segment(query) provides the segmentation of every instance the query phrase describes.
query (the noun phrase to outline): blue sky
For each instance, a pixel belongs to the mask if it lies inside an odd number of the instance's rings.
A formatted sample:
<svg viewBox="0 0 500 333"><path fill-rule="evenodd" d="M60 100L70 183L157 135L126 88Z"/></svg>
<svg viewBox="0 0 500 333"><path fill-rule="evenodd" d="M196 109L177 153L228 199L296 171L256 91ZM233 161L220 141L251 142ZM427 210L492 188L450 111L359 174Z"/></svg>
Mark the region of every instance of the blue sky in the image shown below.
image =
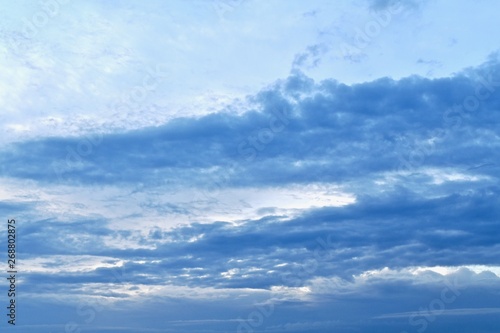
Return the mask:
<svg viewBox="0 0 500 333"><path fill-rule="evenodd" d="M432 332L496 333L500 323L499 159L500 145L500 53L493 34L500 29L497 1L401 1L381 0L319 1L192 0L188 1L103 1L52 0L2 3L0 18L0 216L18 220L19 287L17 332L324 332L413 333Z"/></svg>

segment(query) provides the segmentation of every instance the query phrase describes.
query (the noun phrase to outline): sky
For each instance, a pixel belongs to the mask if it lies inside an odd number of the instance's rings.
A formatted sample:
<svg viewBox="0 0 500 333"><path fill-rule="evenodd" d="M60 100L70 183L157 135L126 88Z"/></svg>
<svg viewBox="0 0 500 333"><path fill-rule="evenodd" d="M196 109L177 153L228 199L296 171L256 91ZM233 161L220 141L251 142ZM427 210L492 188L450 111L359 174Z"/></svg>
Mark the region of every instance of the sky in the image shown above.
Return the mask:
<svg viewBox="0 0 500 333"><path fill-rule="evenodd" d="M500 55L495 33L500 30L498 1L404 0L270 0L112 0L0 1L0 216L4 221L0 231L4 262L0 282L1 328L8 329L7 220L16 219L16 331L22 333L128 332L223 333L294 332L383 333L497 333L500 326L500 167Z"/></svg>

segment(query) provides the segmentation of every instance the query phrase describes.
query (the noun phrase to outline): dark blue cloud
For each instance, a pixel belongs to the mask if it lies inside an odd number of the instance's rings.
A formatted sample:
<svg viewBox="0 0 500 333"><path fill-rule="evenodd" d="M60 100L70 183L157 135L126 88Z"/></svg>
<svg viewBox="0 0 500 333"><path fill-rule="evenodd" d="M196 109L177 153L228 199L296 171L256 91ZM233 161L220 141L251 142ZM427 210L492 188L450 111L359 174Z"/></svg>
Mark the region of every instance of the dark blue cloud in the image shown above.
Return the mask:
<svg viewBox="0 0 500 333"><path fill-rule="evenodd" d="M79 288L86 285L172 286L236 291L253 289L269 293L277 287L312 287L313 299L279 301L282 310L255 331L362 331L365 326L375 332L383 328L408 329L408 320L400 314L418 311L420 304L426 305L441 291L435 282L429 288L401 278L379 279L367 286L357 285L356 275L388 267L394 270L425 266L499 265L500 249L498 226L500 213L500 190L498 186L498 130L500 119L500 65L494 57L484 65L466 70L452 77L433 80L415 76L397 80L386 78L350 86L331 80L316 83L298 71L248 99L251 110L242 114L225 112L194 118L178 118L160 126L125 132L68 138L56 137L20 142L2 147L0 153L0 175L35 182L40 186L71 185L76 192L82 184L137 187L138 193L156 187L210 187L217 178L221 187L263 187L318 183L339 184L356 195L356 202L343 207L318 207L295 212L293 216L280 215L270 206L263 218L232 221L193 222L168 230L153 227L139 232L116 224L112 226L106 217L53 217L45 219L26 219L19 231L23 241L22 254L26 260L57 255L91 255L122 263L120 281L116 279L117 268L99 267L76 273L62 268L55 273L28 271L22 274L30 295L50 294L58 289L70 296L82 292ZM478 281L489 277L469 274L474 287L447 310L498 306L498 302L486 292L497 293L498 283L496 276L487 284ZM31 199L30 203L7 202L0 204L0 212L25 216L43 199ZM188 214L190 209L176 204L159 205L147 198L139 207L163 214L171 213ZM128 304L131 297L125 290L112 289L93 293ZM491 315L484 313L467 322L490 333ZM158 311L143 303L138 314L142 318L158 318ZM163 328L183 331L166 319L158 319L150 326L155 329ZM234 330L235 309L219 326L229 331ZM110 246L109 239L129 241L142 247ZM454 311L440 315L440 323L451 325ZM168 299L168 306L179 304L188 309L193 302ZM97 333L101 326L113 326L103 318L93 324ZM316 289L321 280L328 281L325 296ZM353 287L347 292L331 281ZM208 303L227 308L213 300L198 307L206 309ZM437 331L441 324L435 324L427 332ZM472 294L481 295L481 301L474 301ZM188 330L198 329L202 324L193 324Z"/></svg>
<svg viewBox="0 0 500 333"><path fill-rule="evenodd" d="M307 285L313 278L336 276L348 280L357 274L387 266L394 269L419 266L499 265L500 247L498 224L500 213L500 190L497 186L436 198L426 198L404 189L381 196L363 196L357 203L343 207L328 207L306 211L301 216L285 219L276 215L257 220L249 220L236 226L226 222L216 222L209 224L194 223L167 231L152 229L155 238L125 231L110 230L103 221L78 221L70 223L51 221L39 221L23 228L23 241L30 243L30 250L25 250L24 258L58 254L106 256L125 261L123 268L130 283L161 284L167 276L170 283L182 286L198 286L224 288L251 288L266 289L281 285L292 287ZM87 273L25 274L27 281L63 283L109 283L114 279L113 268L98 268ZM151 249L113 249L105 244L105 236L118 236L125 240L141 238L144 245L149 245ZM236 270L229 279L221 273Z"/></svg>
<svg viewBox="0 0 500 333"><path fill-rule="evenodd" d="M397 81L387 78L349 86L330 80L315 84L299 72L248 99L255 109L241 115L230 113L212 114L195 119L189 118L175 119L164 125L119 134L93 135L76 138L53 138L19 143L3 148L0 157L2 164L0 171L4 176L35 180L41 182L100 184L133 183L138 182L201 186L210 182L211 177L228 177L227 184L232 186L273 185L313 182L341 182L382 173L421 167L450 167L468 169L470 173L496 177L496 168L471 169L478 165L495 163L498 152L495 133L500 121L499 64L494 59L482 66L459 73L453 77L432 80L414 76ZM220 171L199 172L220 166Z"/></svg>

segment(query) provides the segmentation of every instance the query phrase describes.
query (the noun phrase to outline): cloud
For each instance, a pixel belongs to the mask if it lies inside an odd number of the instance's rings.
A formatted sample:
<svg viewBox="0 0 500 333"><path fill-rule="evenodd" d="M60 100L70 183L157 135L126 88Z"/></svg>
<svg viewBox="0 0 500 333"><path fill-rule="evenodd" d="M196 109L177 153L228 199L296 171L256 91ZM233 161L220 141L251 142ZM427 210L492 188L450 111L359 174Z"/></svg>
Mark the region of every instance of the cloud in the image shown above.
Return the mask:
<svg viewBox="0 0 500 333"><path fill-rule="evenodd" d="M498 183L500 59L487 35L497 21L492 1L487 7L458 1L452 12L446 3L374 0L354 4L326 1L274 3L247 1L197 1L194 7L183 1L111 4L92 1L81 3L52 0L47 3L17 3L4 10L0 32L3 55L0 66L11 81L0 83L1 124L0 165L0 214L16 219L19 261L19 326L21 332L321 332L442 332L455 331L495 333L497 329L500 285L498 226L500 189ZM458 69L478 62L489 52L493 52L482 65ZM0 229L0 237L6 240L7 230Z"/></svg>
<svg viewBox="0 0 500 333"><path fill-rule="evenodd" d="M370 4L370 8L371 10L380 11L389 9L393 9L400 8L401 6L414 9L419 7L422 4L417 1L412 0L408 1L396 0L369 0Z"/></svg>
<svg viewBox="0 0 500 333"><path fill-rule="evenodd" d="M113 186L144 194L136 212L110 219L97 212L91 217L72 215L31 221L24 226L25 239L32 245L28 257L43 255L77 255L104 256L122 261L131 281L157 284L161 273L170 276L171 284L227 288L271 288L275 286L301 287L314 277L334 275L349 280L357 274L389 265L394 268L437 265L454 266L477 264L494 265L499 249L496 237L498 193L495 157L498 151L495 130L498 120L498 61L493 57L486 63L448 78L430 80L415 76L396 81L387 78L349 86L330 80L317 83L299 72L272 85L248 99L251 110L242 114L225 112L193 118L179 118L157 127L103 135L97 133L81 137L56 137L18 142L1 149L1 175L56 188L61 185L93 189ZM150 190L192 188L196 196L205 193L205 201L215 203L224 192L236 194L246 205L254 199L245 196L244 190L271 188L282 196L275 204L259 205L261 217L232 219L222 216L230 209L222 207L221 219L200 223L193 221L170 229L145 224L141 231L121 221L125 216L148 219L148 214L190 216L194 208L191 204L157 199ZM322 204L302 206L293 213L279 207L293 189L310 183L341 188L355 198L342 207L317 198L311 201ZM27 280L48 279L62 283L111 281L110 268L100 268L77 276L62 272L57 277L41 272L27 276ZM52 198L39 196L28 203L42 210ZM4 210L14 211L16 204L3 204ZM320 192L315 188L308 196L312 198ZM472 111L470 101L480 103ZM318 258L330 258L318 264Z"/></svg>
<svg viewBox="0 0 500 333"><path fill-rule="evenodd" d="M156 183L160 180L164 184L169 182L178 186L212 184L218 179L228 186L283 185L313 182L343 182L406 170L415 171L424 167L469 169L467 175L495 177L495 168L470 169L479 164L494 163L497 149L495 127L499 120L496 110L498 102L498 61L492 60L481 67L457 74L453 77L432 80L414 76L395 81L387 78L350 86L328 79L317 84L302 74L297 73L249 98L253 110L240 115L228 112L207 115L197 118L178 118L160 126L114 134L94 134L76 138L58 137L33 140L16 143L2 149L0 171L3 176L30 179L40 182L77 184Z"/></svg>
<svg viewBox="0 0 500 333"><path fill-rule="evenodd" d="M500 249L496 235L500 190L496 187L471 192L430 199L405 190L394 192L381 197L366 196L359 198L357 202L344 207L328 207L306 210L298 217L269 216L256 220L241 221L237 224L226 222L215 222L208 224L194 223L169 230L154 228L142 233L112 228L103 221L39 221L23 226L23 239L31 244L25 255L26 260L40 256L75 255L101 256L121 265L128 282L142 284L162 284L163 276L168 276L167 282L178 286L269 289L274 286L303 287L316 278L333 276L350 281L357 275L386 266L396 269L410 267L439 265L443 266L496 265ZM96 263L95 269L87 269L76 274L64 264L56 272L39 268L24 274L27 281L51 281L55 283L84 283L113 282L115 267ZM107 243L108 238L120 240L122 248L110 247ZM144 245L139 248L125 246L130 239Z"/></svg>

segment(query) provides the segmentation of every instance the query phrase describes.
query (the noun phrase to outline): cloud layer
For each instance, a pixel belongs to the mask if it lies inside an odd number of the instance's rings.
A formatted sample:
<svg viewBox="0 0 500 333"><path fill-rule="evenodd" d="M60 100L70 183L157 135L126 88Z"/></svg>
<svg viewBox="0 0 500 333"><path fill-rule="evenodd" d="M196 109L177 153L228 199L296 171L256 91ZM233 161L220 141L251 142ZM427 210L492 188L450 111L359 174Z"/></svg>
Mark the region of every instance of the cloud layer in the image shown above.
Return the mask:
<svg viewBox="0 0 500 333"><path fill-rule="evenodd" d="M499 206L500 57L481 37L494 9L476 5L476 15L462 25L475 27L475 38L449 22L449 16L459 21L472 5L457 1L457 14L441 2L360 1L354 4L292 1L287 6L246 1L201 1L190 7L184 1L112 4L57 1L51 5L17 4L9 9L13 14L0 23L3 55L0 66L13 80L0 82L1 129L0 158L0 214L17 220L19 267L19 332L263 332L497 332L500 284ZM470 40L469 53L457 52ZM345 44L355 53L339 54ZM44 25L38 21L44 14L51 16ZM35 24L36 31L29 32L27 24Z"/></svg>

